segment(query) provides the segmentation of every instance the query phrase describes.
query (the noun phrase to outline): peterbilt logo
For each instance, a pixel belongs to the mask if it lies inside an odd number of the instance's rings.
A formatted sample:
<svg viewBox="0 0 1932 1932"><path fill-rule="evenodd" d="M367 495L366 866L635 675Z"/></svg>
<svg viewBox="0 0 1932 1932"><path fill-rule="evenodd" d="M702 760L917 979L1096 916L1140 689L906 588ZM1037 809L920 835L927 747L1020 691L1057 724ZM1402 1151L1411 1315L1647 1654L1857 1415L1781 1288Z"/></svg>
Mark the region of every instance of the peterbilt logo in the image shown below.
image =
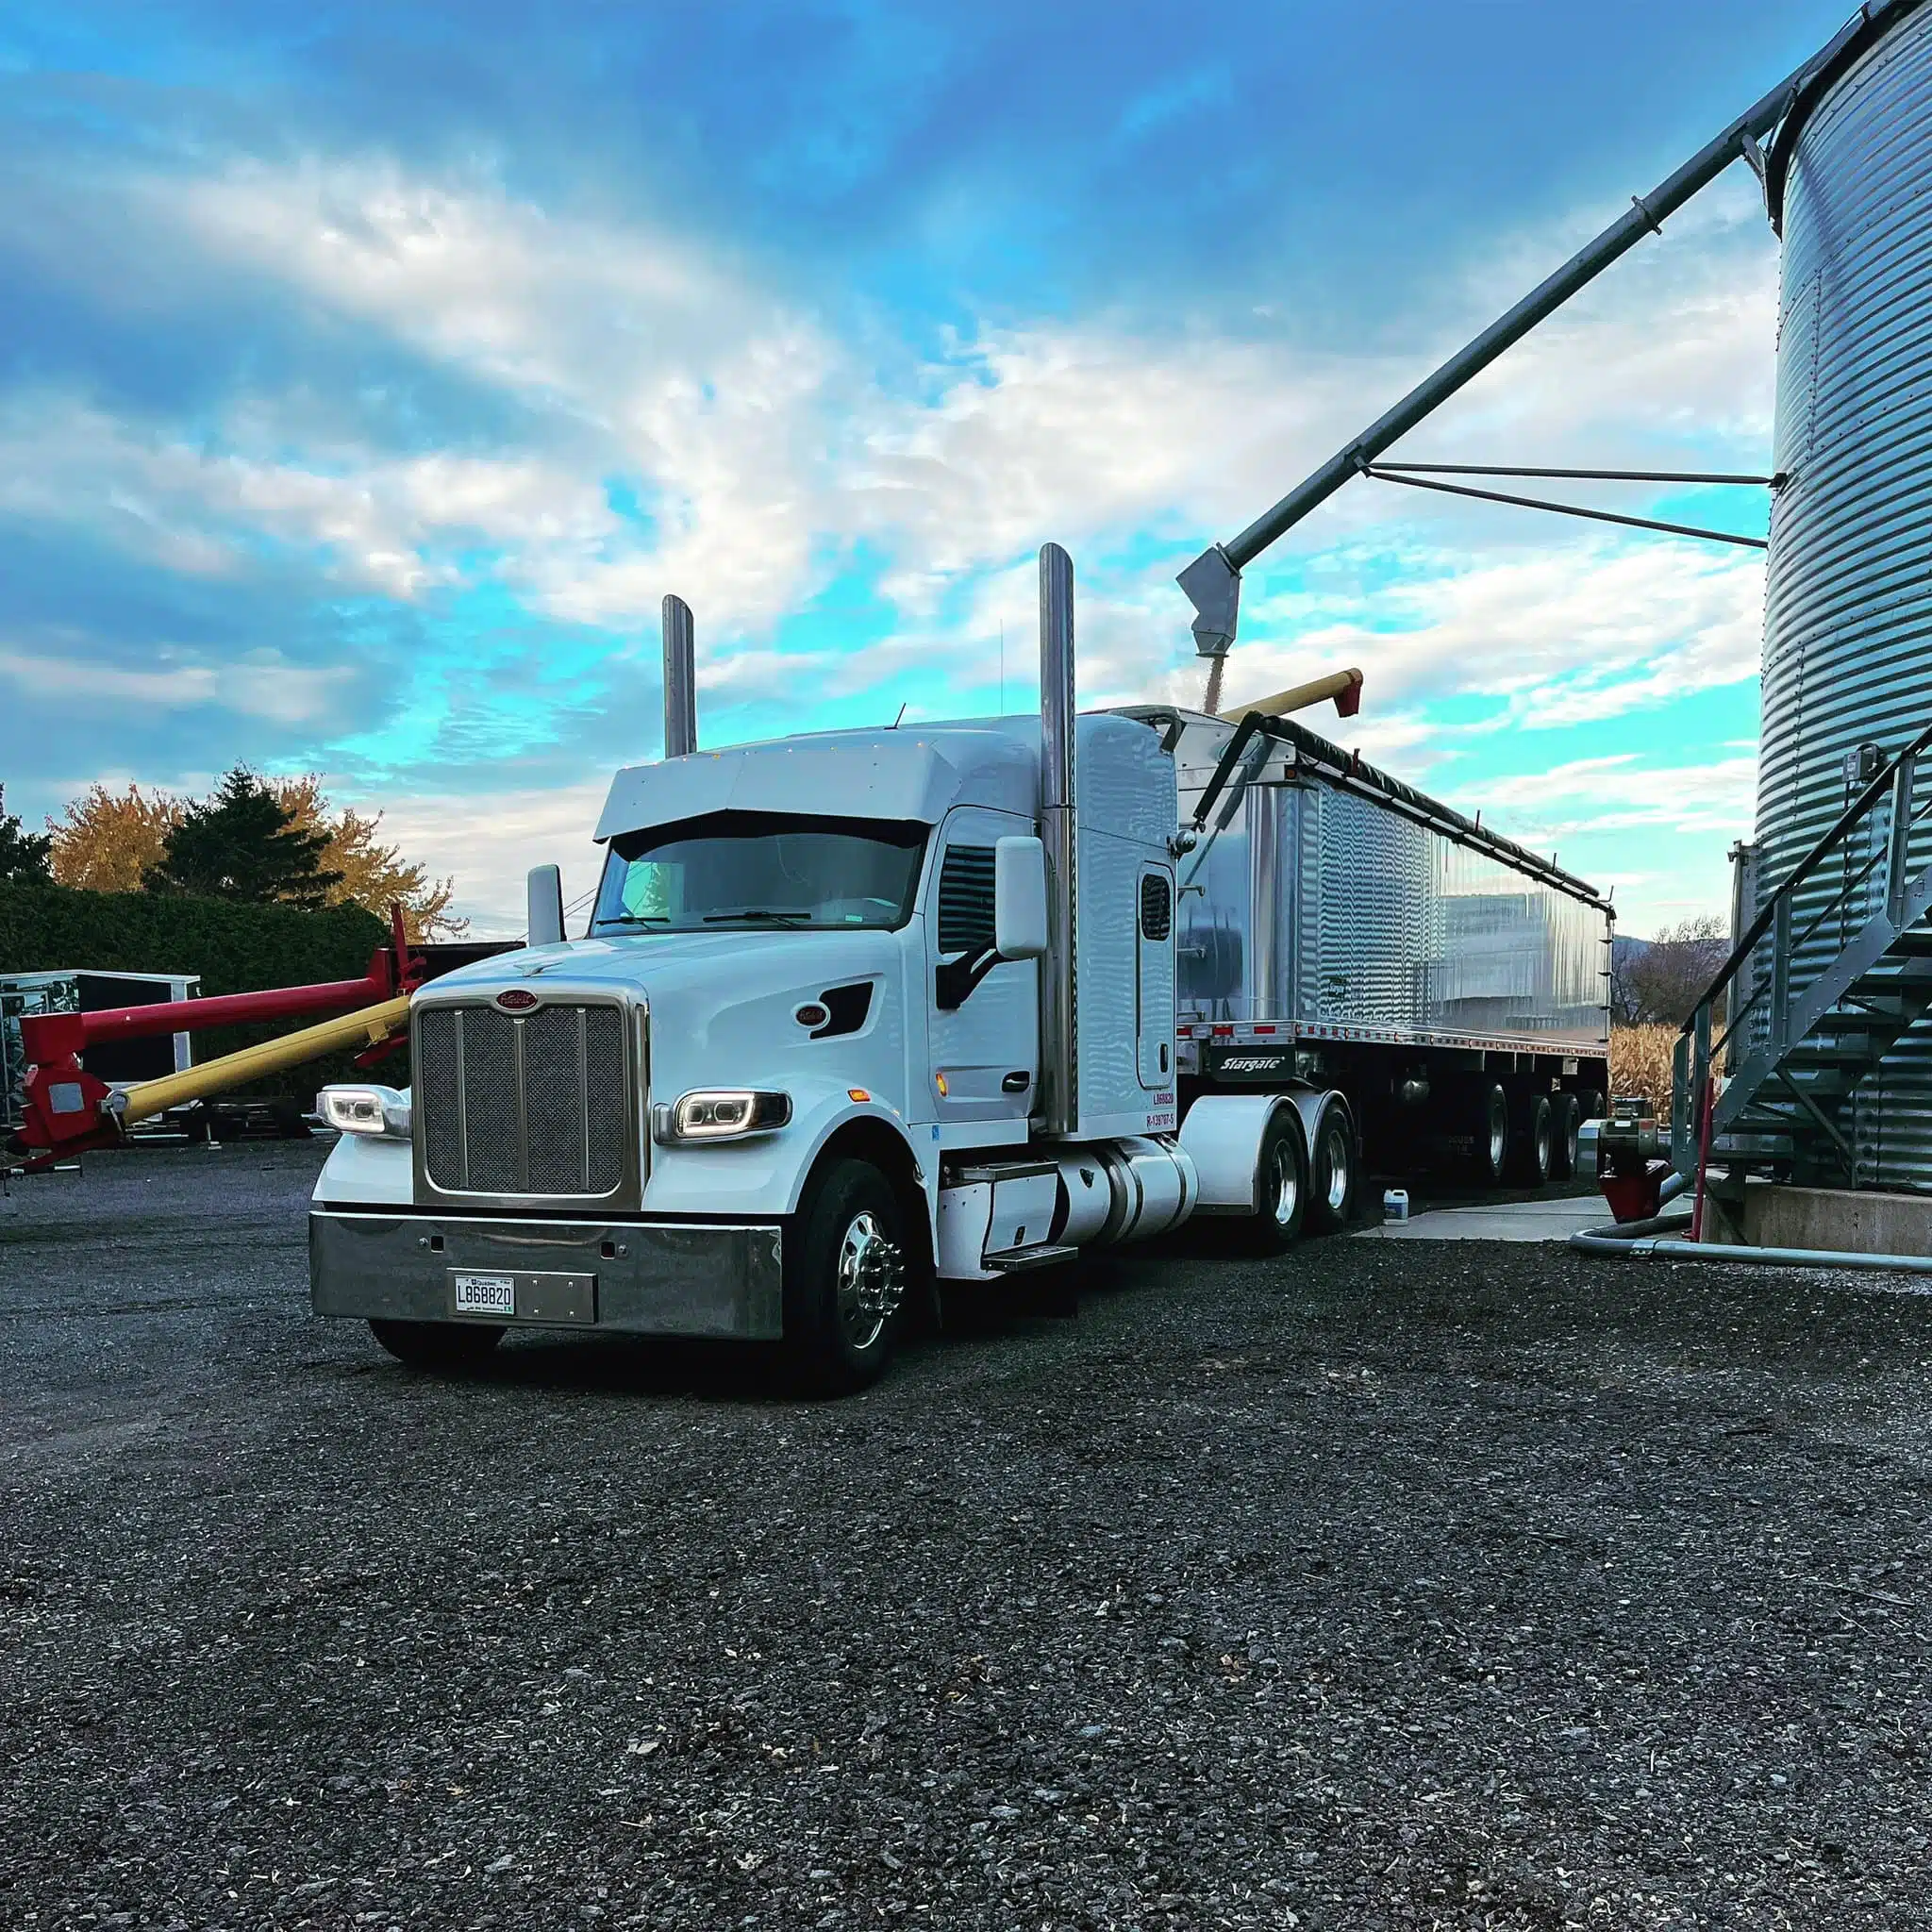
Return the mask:
<svg viewBox="0 0 1932 1932"><path fill-rule="evenodd" d="M538 995L525 988L510 988L500 992L495 996L493 1004L500 1009L511 1012L526 1012L538 1007L540 1003Z"/></svg>

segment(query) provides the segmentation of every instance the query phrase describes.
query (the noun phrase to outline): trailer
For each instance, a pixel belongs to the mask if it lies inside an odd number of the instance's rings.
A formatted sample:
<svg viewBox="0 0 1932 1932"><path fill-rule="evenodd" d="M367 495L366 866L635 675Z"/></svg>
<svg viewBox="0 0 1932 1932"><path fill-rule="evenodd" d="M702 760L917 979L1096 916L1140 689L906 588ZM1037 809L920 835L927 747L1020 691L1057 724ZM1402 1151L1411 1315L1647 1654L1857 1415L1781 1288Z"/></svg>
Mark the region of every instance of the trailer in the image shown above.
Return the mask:
<svg viewBox="0 0 1932 1932"><path fill-rule="evenodd" d="M1072 561L1051 543L1041 552L1041 713L697 748L689 608L665 600L666 758L617 773L596 830L607 859L586 934L566 939L558 868L529 875L529 946L417 988L408 1007L413 1089L341 1084L317 1099L341 1135L319 1176L309 1222L312 1305L320 1315L365 1320L392 1355L422 1367L477 1359L520 1326L778 1343L804 1382L825 1393L863 1387L886 1368L906 1318L947 1283L963 1291L1208 1217L1245 1250L1285 1253L1306 1228L1347 1219L1365 1124L1419 1155L1478 1141L1492 1169L1507 1158L1515 1118L1550 1146L1553 1115L1601 1079L1607 908L1589 888L1275 717L1075 709ZM1502 1148L1491 1150L1491 1098L1502 1094Z"/></svg>
<svg viewBox="0 0 1932 1932"><path fill-rule="evenodd" d="M1377 1172L1450 1169L1481 1187L1512 1181L1531 1188L1575 1174L1580 1124L1607 1111L1611 906L1587 882L1333 744L1291 719L1251 710L1240 719L1143 707L1127 712L1158 730L1176 757L1183 820L1199 845L1181 864L1177 919L1177 1057L1184 1095L1291 1084L1342 1094L1349 1117L1311 1135L1310 1215L1320 1226L1338 1226L1352 1217L1357 1170L1346 1141L1353 1130Z"/></svg>

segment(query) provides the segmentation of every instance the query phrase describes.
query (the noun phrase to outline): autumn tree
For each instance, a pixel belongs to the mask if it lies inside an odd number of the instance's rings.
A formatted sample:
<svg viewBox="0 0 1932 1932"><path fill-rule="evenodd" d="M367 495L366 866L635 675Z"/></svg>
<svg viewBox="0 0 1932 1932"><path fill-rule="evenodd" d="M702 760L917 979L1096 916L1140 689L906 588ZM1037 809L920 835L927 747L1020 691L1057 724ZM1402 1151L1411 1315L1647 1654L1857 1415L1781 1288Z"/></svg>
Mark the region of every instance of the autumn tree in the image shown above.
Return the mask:
<svg viewBox="0 0 1932 1932"><path fill-rule="evenodd" d="M455 890L453 879L432 877L424 866L405 860L398 846L379 838L383 816L333 806L315 773L293 777L266 776L258 781L289 816L288 826L298 833L322 836L321 871L336 877L324 890L324 904L356 903L386 920L391 904L401 904L408 937L416 941L461 935L469 924L449 914ZM149 873L159 874L167 842L192 805L161 790L143 791L134 783L118 791L97 783L70 804L59 821L50 819L52 876L62 885L100 891L140 891Z"/></svg>
<svg viewBox="0 0 1932 1932"><path fill-rule="evenodd" d="M4 785L0 785L0 882L44 881L50 876L48 856L52 841L48 835L26 832L18 815L6 812Z"/></svg>
<svg viewBox="0 0 1932 1932"><path fill-rule="evenodd" d="M69 803L61 819L46 821L52 841L51 866L54 881L72 888L105 892L133 892L142 890L144 874L158 865L169 835L182 820L183 801L158 790L144 792L132 782L121 792L96 782L79 798Z"/></svg>
<svg viewBox="0 0 1932 1932"><path fill-rule="evenodd" d="M159 862L143 873L144 889L257 903L279 903L318 909L342 875L325 869L322 859L328 842L327 835L295 826L294 815L253 772L238 764L206 801L189 804L167 837Z"/></svg>
<svg viewBox="0 0 1932 1932"><path fill-rule="evenodd" d="M350 808L334 808L322 790L318 774L272 780L266 781L298 829L325 834L327 841L322 856L324 865L341 876L328 892L328 903L354 902L386 919L391 904L400 904L408 939L416 941L460 935L469 925L447 911L456 891L453 878L433 879L422 864L405 861L397 845L382 841L378 835L384 814L362 815Z"/></svg>

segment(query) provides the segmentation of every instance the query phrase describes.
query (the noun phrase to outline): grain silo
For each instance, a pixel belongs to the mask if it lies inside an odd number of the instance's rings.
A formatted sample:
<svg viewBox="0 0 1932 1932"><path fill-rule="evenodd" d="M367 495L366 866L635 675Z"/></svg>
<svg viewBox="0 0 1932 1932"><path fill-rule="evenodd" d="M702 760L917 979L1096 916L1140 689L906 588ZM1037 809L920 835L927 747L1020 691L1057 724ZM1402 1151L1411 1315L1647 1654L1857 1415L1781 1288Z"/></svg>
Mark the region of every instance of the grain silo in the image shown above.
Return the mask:
<svg viewBox="0 0 1932 1932"><path fill-rule="evenodd" d="M1757 874L1767 883L1786 877L1884 763L1932 720L1932 5L1897 6L1863 24L1801 88L1767 158L1768 209L1783 239L1774 468L1780 478L1771 525L1757 816ZM1932 1026L1906 1030L1836 1111L1861 1183L1932 1188ZM1802 990L1882 906L1890 809L1881 804L1793 896L1791 983ZM1907 863L1915 870L1932 858L1932 820L1914 831Z"/></svg>

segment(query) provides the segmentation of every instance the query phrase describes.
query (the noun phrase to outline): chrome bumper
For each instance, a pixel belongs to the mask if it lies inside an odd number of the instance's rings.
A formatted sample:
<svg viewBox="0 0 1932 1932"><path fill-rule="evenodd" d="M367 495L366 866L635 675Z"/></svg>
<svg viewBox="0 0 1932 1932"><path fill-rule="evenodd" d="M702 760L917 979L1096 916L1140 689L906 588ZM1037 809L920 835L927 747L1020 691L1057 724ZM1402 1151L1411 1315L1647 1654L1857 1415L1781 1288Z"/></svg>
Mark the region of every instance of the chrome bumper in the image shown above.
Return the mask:
<svg viewBox="0 0 1932 1932"><path fill-rule="evenodd" d="M515 1325L591 1327L637 1334L774 1340L782 1335L782 1229L776 1226L449 1218L373 1208L316 1208L309 1214L310 1303L318 1315L413 1321L475 1320L456 1311L456 1277L459 1273L508 1276L515 1280Z"/></svg>

